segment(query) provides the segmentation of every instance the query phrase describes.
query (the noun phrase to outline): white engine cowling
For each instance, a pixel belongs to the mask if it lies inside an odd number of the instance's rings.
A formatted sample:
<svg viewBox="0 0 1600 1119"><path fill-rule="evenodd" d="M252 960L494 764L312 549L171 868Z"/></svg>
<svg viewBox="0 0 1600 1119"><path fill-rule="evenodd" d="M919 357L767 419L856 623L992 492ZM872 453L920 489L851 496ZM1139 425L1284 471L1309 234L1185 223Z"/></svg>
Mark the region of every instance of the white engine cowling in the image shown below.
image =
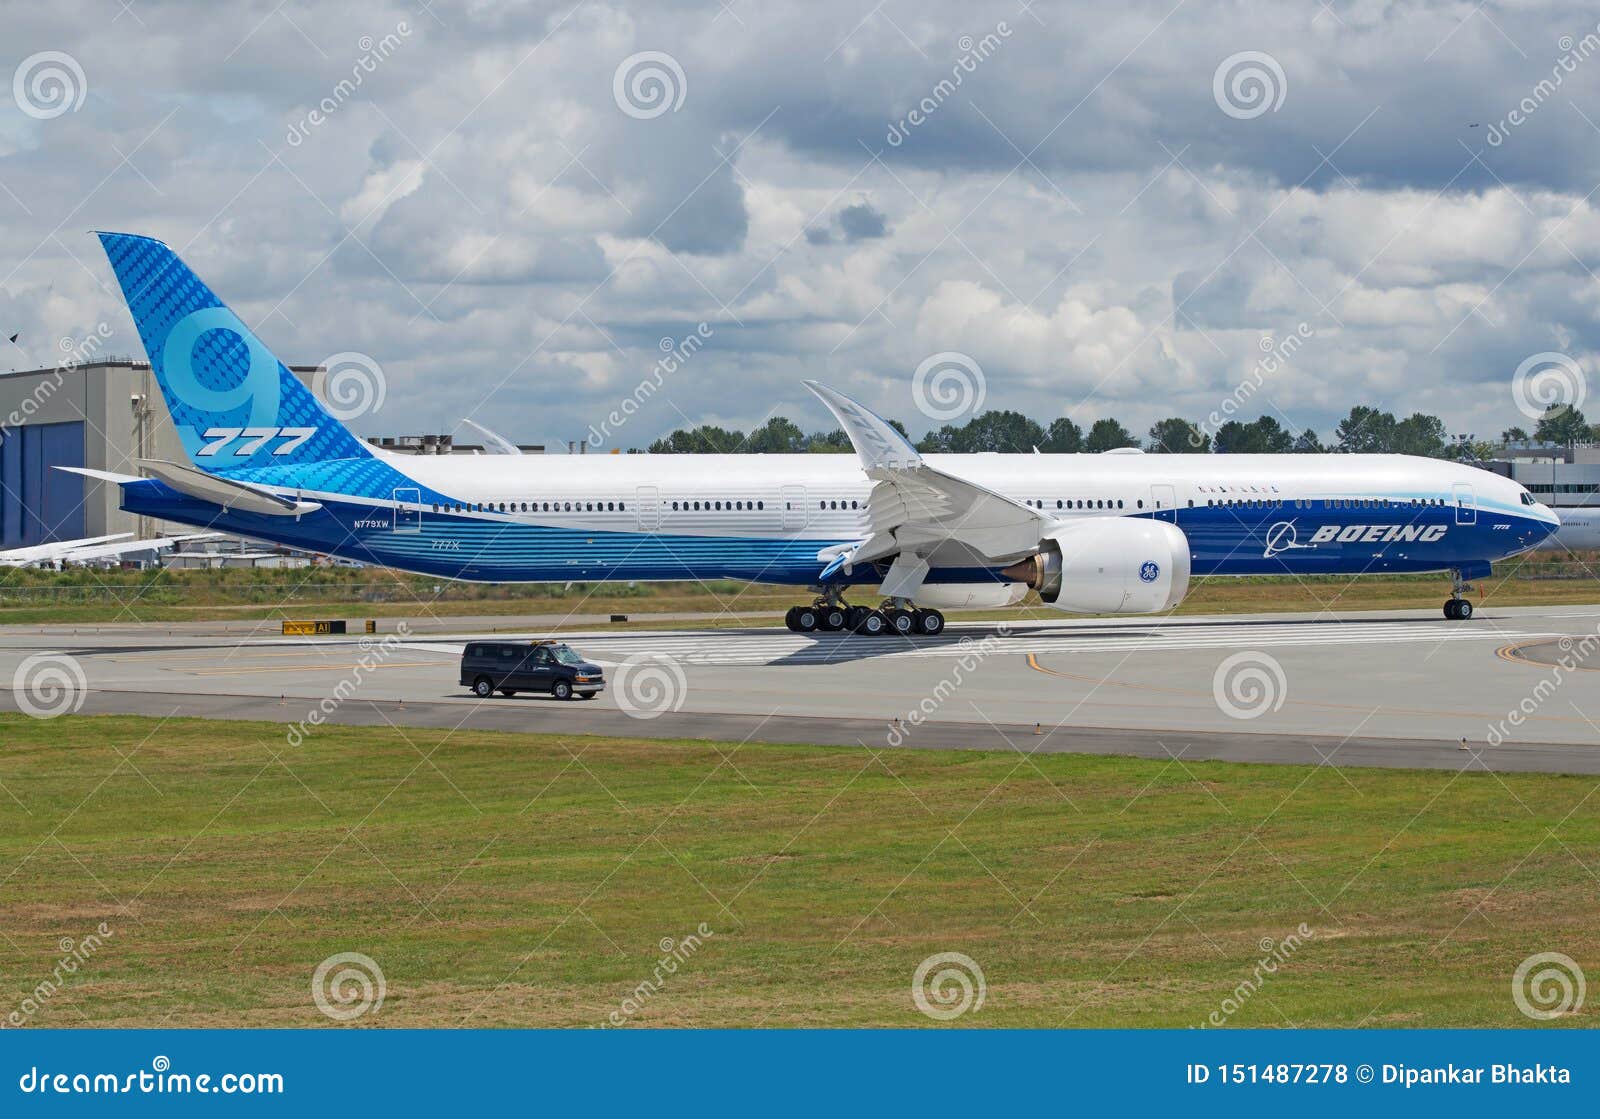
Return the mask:
<svg viewBox="0 0 1600 1119"><path fill-rule="evenodd" d="M1002 571L1003 576L1019 580L1038 592L1043 601L1063 611L1078 613L1140 614L1163 612L1176 606L1186 595L1190 574L1190 553L1186 535L1172 523L1144 518L1107 518L1067 523L1046 533L1038 553Z"/></svg>
<svg viewBox="0 0 1600 1119"><path fill-rule="evenodd" d="M1028 587L1023 581L1002 583L925 583L916 591L915 601L918 606L945 610L964 609L996 609L1015 605L1025 597Z"/></svg>

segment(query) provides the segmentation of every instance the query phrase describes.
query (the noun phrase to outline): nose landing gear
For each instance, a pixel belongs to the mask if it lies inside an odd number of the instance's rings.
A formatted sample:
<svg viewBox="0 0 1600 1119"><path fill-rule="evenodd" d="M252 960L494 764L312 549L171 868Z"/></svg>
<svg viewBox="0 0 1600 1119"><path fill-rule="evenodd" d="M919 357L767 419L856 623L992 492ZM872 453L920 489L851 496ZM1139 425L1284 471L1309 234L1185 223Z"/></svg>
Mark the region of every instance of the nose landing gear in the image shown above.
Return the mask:
<svg viewBox="0 0 1600 1119"><path fill-rule="evenodd" d="M1474 588L1464 580L1459 571L1452 570L1452 596L1444 603L1443 612L1445 618L1449 620L1466 621L1472 618L1474 611L1472 602L1464 597L1464 593L1470 593Z"/></svg>

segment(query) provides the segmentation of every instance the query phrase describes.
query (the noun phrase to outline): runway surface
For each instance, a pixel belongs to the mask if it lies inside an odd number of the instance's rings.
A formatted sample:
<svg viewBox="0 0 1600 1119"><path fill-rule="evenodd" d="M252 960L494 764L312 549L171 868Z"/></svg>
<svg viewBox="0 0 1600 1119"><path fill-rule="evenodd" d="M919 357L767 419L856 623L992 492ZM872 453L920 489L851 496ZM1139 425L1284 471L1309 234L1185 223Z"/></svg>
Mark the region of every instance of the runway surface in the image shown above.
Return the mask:
<svg viewBox="0 0 1600 1119"><path fill-rule="evenodd" d="M333 722L750 741L812 742L861 748L972 748L1140 754L1149 757L1600 773L1600 607L1485 608L1469 623L1446 622L1431 611L954 624L937 640L792 634L780 629L621 631L563 634L564 640L607 668L608 690L598 701L562 703L537 695L478 700L458 685L457 659L464 642L491 629L484 619L433 619L415 626L385 619L376 638L285 638L243 623L0 628L0 709L51 709L41 682L52 668L68 682L66 710L266 720L301 726L314 716Z"/></svg>

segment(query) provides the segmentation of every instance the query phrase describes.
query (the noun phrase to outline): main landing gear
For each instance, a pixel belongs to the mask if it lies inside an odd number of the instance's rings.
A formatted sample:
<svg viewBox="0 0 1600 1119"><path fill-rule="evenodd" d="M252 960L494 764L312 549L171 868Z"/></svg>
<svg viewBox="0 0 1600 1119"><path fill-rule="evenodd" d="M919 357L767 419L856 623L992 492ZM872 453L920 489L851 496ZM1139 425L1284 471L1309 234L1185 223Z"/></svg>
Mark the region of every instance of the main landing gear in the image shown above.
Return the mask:
<svg viewBox="0 0 1600 1119"><path fill-rule="evenodd" d="M792 608L786 613L785 624L789 630L800 633L846 631L869 636L895 635L906 636L934 636L944 632L946 621L940 610L917 608L905 602L891 600L878 609L857 605L846 605L834 594L826 593L811 604Z"/></svg>
<svg viewBox="0 0 1600 1119"><path fill-rule="evenodd" d="M1452 597L1444 603L1443 612L1446 619L1451 620L1466 621L1472 618L1474 610L1472 602L1462 595L1469 592L1473 589L1462 577L1458 571L1452 571Z"/></svg>

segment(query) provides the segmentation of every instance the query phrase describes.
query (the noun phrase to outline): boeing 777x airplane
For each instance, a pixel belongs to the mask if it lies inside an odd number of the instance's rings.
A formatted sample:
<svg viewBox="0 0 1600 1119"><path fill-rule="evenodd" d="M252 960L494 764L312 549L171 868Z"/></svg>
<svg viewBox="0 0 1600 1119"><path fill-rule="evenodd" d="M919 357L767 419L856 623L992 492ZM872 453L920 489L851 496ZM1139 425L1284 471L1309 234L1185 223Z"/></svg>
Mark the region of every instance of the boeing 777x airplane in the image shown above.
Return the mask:
<svg viewBox="0 0 1600 1119"><path fill-rule="evenodd" d="M493 582L727 579L812 586L817 598L789 611L790 628L932 635L944 629L942 609L1010 606L1034 588L1045 603L1072 613L1149 614L1173 609L1185 596L1191 575L1296 575L1449 571L1454 586L1444 616L1470 618L1466 581L1489 575L1492 562L1534 548L1557 528L1557 518L1516 482L1467 465L1396 455L921 454L883 419L835 389L805 382L849 434L856 455L399 456L368 445L350 433L165 244L142 236L100 233L186 453L186 462L140 461L143 477L80 468L77 472L116 483L127 511L435 576ZM845 605L857 592L873 604Z"/></svg>

